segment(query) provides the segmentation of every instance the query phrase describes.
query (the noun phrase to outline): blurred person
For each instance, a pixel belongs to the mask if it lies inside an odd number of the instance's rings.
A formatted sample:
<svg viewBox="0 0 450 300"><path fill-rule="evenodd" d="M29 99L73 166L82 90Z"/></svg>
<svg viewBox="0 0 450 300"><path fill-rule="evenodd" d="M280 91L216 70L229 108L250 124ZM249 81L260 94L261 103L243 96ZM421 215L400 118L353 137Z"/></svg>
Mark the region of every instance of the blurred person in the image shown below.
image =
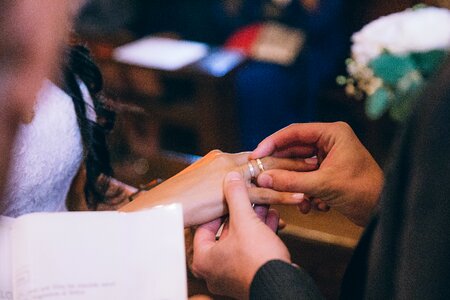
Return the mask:
<svg viewBox="0 0 450 300"><path fill-rule="evenodd" d="M225 47L243 51L249 55L250 60L241 68L237 70L235 83L241 132L242 145L244 149L253 149L259 141L273 132L295 122L307 122L315 120L317 99L320 89L327 85L333 79L346 53L346 30L344 22L344 0L268 0L246 1L235 0L233 1L216 1L215 18L220 35L226 36Z"/></svg>
<svg viewBox="0 0 450 300"><path fill-rule="evenodd" d="M73 18L83 1L70 2L69 10L58 19L59 24L53 23L51 25L58 28L57 36L61 38L56 41L39 39L40 43L45 42L51 44L54 49L65 49L62 61L54 58L58 56L42 61L50 66L58 62L59 72L41 74L29 79L35 88L42 86L37 98L33 93L24 94L22 101L27 101L21 120L17 138L14 144L12 160L14 164L7 182L5 195L0 204L0 214L15 217L28 213L40 211L67 211L66 199L68 191L78 173L84 190L84 200L87 204L87 208L116 209L120 207L125 211L139 210L158 204L181 202L184 209L186 226L200 224L225 214L226 208L223 198L222 184L223 178L228 171L236 169L245 175L255 202L260 201L260 196L277 198L279 202L295 202L299 201L294 194L268 191L250 185L251 176L247 162L249 153L230 154L214 151L176 176L166 181L150 191L144 192L137 199L130 203L129 196L137 190L113 179L104 135L112 126L113 112L109 111L101 96L102 80L100 72L92 60L86 48L78 45L69 45L69 30ZM300 160L294 160L267 158L265 162L268 169L276 167L297 170L309 170L318 167ZM66 7L57 5L54 11L48 9L41 17L59 12L57 8ZM41 35L54 32L45 26L38 31ZM23 2L24 8L35 8L35 3ZM25 42L34 41L35 36L26 35ZM20 93L20 85L17 85L15 91ZM19 61L25 57L19 52ZM48 79L42 81L44 74ZM39 28L39 24L34 24L35 28Z"/></svg>
<svg viewBox="0 0 450 300"><path fill-rule="evenodd" d="M344 278L341 293L341 299L449 299L448 279L450 275L450 238L446 230L450 225L450 211L448 175L450 171L450 162L446 151L450 146L450 58L446 63L439 74L422 93L414 112L405 125L396 144L385 179L381 170L369 153L362 145L349 126L344 123L323 123L295 124L283 129L262 141L250 156L254 159L271 155L279 157L304 157L316 153L320 163L319 169L311 172L296 172L281 170L270 170L259 175L257 181L260 186L277 190L308 194L336 209L358 225L367 227L355 251ZM218 225L216 221L200 226L195 237L193 270L198 276L206 279L209 288L214 292L239 298L262 299L320 299L321 295L309 275L302 269L291 265L289 253L279 239L270 231L259 228L261 223L249 209L250 205L242 179L232 175L236 183L225 182L225 189L230 209L230 226L227 234L216 243L211 237Z"/></svg>
<svg viewBox="0 0 450 300"><path fill-rule="evenodd" d="M59 211L66 210L66 196L70 186L84 158L87 177L85 189L88 203L92 206L105 196L107 188L103 191L104 186L109 187L108 175L112 173L109 164L105 142L104 127L110 125L111 113L106 110L99 96L102 82L100 72L90 58L86 49L80 46L68 46L71 20L85 1L64 1L64 7L60 4L52 6L39 17L46 20L52 20L53 14L58 14L57 22L51 24L31 22L34 27L29 29L24 37L24 43L39 42L40 48L57 51L48 51L49 55L38 61L40 70L46 70L52 67L53 72L47 73L44 81L43 74L28 79L33 82L34 94L30 93L23 95L27 105L23 106L22 117L12 152L13 167L7 180L5 194L0 205L0 214L15 217L28 213L38 211ZM19 52L16 56L24 62L24 68L30 68L26 59L28 54ZM32 14L35 3L23 2L23 9ZM58 38L53 41L47 34ZM20 92L21 84L14 87ZM35 92L37 85L40 89L39 93ZM97 114L99 120L105 124L97 123ZM30 77L36 74L30 71Z"/></svg>
<svg viewBox="0 0 450 300"><path fill-rule="evenodd" d="M27 119L27 113L32 106L32 102L41 84L43 78L51 75L59 61L60 47L66 30L64 20L69 12L69 1L60 1L56 2L45 0L40 1L24 0L19 1L3 1L0 17L0 36L2 41L0 55L0 71L1 75L0 92L1 96L0 107L0 135L2 139L0 146L0 196L6 180L10 161L10 152L16 130L21 120Z"/></svg>

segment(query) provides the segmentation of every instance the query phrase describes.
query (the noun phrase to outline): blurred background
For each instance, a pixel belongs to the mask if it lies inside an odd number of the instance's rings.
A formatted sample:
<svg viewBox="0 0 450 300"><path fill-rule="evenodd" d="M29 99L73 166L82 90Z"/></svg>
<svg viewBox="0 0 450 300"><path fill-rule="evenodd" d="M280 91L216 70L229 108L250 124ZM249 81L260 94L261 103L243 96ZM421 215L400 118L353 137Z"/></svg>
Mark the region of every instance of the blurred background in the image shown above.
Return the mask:
<svg viewBox="0 0 450 300"><path fill-rule="evenodd" d="M397 125L387 118L369 122L363 111L363 103L347 97L343 87L336 85L336 76L346 74L345 59L350 55L350 35L378 17L422 3L440 6L449 6L449 1L379 0L188 0L88 0L77 21L76 32L78 39L89 46L102 70L105 78L105 93L117 113L115 129L109 138L117 175L152 177L149 173L157 167L151 160L164 150L189 155L203 155L216 148L229 152L252 150L261 139L291 123L317 121L347 121L378 161L383 165ZM151 44L154 37L165 38L157 43L169 40L199 42L190 46L204 46L202 53L175 68L139 61L140 54L150 56L159 45ZM160 62L169 57L176 59L189 56L189 45L173 44L155 54L155 61ZM145 38L150 44L142 48L139 55L131 53L131 61L117 56L117 48Z"/></svg>

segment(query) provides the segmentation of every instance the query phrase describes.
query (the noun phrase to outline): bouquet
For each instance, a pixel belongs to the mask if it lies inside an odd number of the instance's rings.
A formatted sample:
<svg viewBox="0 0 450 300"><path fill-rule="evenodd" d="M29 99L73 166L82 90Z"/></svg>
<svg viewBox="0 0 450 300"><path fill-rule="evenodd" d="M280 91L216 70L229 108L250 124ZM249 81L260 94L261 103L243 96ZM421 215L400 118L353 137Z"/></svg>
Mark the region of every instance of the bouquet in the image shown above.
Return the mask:
<svg viewBox="0 0 450 300"><path fill-rule="evenodd" d="M338 83L346 86L346 92L358 99L366 98L366 114L371 119L377 119L387 113L396 121L404 121L410 112L418 92L432 75L437 71L450 50L450 10L442 8L430 7L418 7L382 17L370 23L352 36L351 58L347 60L348 77L338 76Z"/></svg>

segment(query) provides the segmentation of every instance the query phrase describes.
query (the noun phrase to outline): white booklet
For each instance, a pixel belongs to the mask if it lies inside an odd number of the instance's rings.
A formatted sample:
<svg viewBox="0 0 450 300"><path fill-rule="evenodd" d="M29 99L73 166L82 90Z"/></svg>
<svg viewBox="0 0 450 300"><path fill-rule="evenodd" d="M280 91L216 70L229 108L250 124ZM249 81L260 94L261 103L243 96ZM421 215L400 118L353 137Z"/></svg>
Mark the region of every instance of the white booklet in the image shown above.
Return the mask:
<svg viewBox="0 0 450 300"><path fill-rule="evenodd" d="M156 37L144 37L142 39L126 44L115 49L113 53L113 58L118 61L128 64L157 69L166 70L176 70L195 62L206 56L209 50L209 46L203 43L190 41Z"/></svg>
<svg viewBox="0 0 450 300"><path fill-rule="evenodd" d="M15 218L0 217L0 299L28 300L35 299L153 299L187 299L187 283L182 210L180 203L166 206L159 206L145 211L129 213L115 212L75 212L53 213L33 213Z"/></svg>

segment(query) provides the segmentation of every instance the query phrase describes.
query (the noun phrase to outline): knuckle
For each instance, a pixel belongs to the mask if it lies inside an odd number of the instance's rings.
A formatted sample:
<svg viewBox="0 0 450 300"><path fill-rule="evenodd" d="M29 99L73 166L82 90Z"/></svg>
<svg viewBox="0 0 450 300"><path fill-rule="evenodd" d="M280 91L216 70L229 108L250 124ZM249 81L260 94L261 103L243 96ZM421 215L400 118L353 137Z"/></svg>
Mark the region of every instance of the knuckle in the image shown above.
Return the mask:
<svg viewBox="0 0 450 300"><path fill-rule="evenodd" d="M194 260L193 263L192 263L190 268L193 275L198 278L202 278L202 276L201 267L200 267L198 262Z"/></svg>
<svg viewBox="0 0 450 300"><path fill-rule="evenodd" d="M352 131L352 129L348 123L342 121L338 121L338 122L333 123L333 125L337 130L344 131Z"/></svg>
<svg viewBox="0 0 450 300"><path fill-rule="evenodd" d="M293 123L289 125L285 128L287 129L291 129L296 127L300 125L299 123Z"/></svg>
<svg viewBox="0 0 450 300"><path fill-rule="evenodd" d="M221 150L216 149L212 150L206 155L215 157L221 155L223 152Z"/></svg>
<svg viewBox="0 0 450 300"><path fill-rule="evenodd" d="M234 166L236 165L230 154L222 152L223 151L217 150L212 150L215 152L210 152L211 158L212 156L211 162L218 167L223 167L227 169L232 166Z"/></svg>

